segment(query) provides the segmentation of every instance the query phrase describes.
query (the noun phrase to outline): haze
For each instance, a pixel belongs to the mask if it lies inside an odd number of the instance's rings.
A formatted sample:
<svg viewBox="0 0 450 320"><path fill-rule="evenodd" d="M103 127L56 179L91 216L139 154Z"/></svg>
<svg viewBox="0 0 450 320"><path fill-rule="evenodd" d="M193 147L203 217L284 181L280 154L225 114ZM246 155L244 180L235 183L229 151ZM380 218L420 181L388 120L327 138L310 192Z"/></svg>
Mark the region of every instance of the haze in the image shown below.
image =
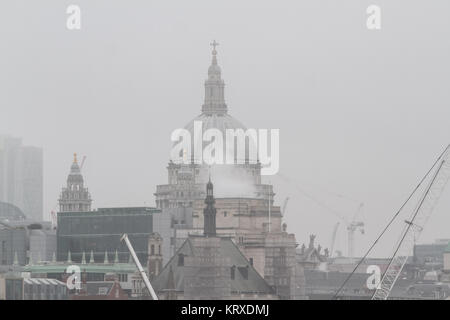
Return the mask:
<svg viewBox="0 0 450 320"><path fill-rule="evenodd" d="M288 230L295 233L300 244L308 241L308 235L314 233L322 247L329 247L332 230L339 218L300 192L298 188L351 219L360 202L364 202L365 236L357 235L356 253L361 255L450 140L450 42L450 2L445 0L423 1L307 0L303 1L90 1L30 1L4 0L0 5L0 133L23 137L24 143L44 147L44 210L47 217L56 204L61 188L65 183L74 152L87 157L83 173L96 207L154 205L155 186L166 181L170 146L170 133L198 115L203 101L203 85L211 57L210 41L219 41L218 60L226 84L225 95L230 114L252 128L280 128L280 173L294 182L276 176L264 178L274 184L277 205L290 196L286 212ZM450 188L447 189L422 235L421 242L450 237ZM366 8L371 4L380 5L382 12L382 30L370 32L366 27ZM79 4L82 14L82 28L78 31L66 30L66 9L69 4ZM388 255L399 233L398 228L374 255ZM341 226L337 249L346 250L345 227Z"/></svg>

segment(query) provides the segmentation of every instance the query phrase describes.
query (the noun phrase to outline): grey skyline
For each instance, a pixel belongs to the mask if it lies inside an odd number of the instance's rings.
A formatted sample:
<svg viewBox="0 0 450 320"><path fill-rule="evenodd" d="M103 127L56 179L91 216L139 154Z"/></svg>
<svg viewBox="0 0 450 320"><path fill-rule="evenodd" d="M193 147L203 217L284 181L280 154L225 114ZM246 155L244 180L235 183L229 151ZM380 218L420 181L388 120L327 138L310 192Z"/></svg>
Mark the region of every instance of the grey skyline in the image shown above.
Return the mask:
<svg viewBox="0 0 450 320"><path fill-rule="evenodd" d="M196 1L157 2L137 1L79 1L82 12L82 29L77 31L67 31L65 8L74 1L3 1L0 5L0 123L0 132L23 138L25 144L44 147L44 212L48 215L56 204L70 168L73 152L88 156L82 173L93 197L93 207L154 205L155 185L166 182L171 130L183 126L200 113L203 97L203 85L210 62L210 43L214 38L219 42L218 59L226 85L225 97L230 113L249 128L280 128L280 173L287 176L316 198L351 218L360 201L365 203L366 236L358 236L356 253L361 255L450 140L449 42L450 26L448 1L376 1L382 10L382 30L370 32L365 26L367 6L375 1ZM317 240L324 248L329 246L333 226L339 219L295 189L292 184L278 177L266 177L274 186L277 204L281 205L286 196L290 197L286 215L289 231L295 233L299 243L307 242L309 233L317 234ZM449 224L450 191L448 187L421 237L421 242L450 237ZM401 229L396 229L376 254L388 255ZM340 229L340 249L346 251L346 230ZM337 193L356 200L346 200L330 193Z"/></svg>

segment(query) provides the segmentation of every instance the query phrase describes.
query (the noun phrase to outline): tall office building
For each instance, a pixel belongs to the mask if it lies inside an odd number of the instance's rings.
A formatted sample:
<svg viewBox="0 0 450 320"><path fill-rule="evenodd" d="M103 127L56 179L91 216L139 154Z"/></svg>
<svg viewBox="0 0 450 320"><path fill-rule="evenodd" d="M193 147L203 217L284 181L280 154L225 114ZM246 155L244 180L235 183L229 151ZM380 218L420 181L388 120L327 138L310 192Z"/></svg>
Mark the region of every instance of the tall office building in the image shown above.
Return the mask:
<svg viewBox="0 0 450 320"><path fill-rule="evenodd" d="M35 220L43 220L43 152L41 148L28 146L23 146L21 138L0 135L0 201L12 204L18 207L24 212L28 219Z"/></svg>

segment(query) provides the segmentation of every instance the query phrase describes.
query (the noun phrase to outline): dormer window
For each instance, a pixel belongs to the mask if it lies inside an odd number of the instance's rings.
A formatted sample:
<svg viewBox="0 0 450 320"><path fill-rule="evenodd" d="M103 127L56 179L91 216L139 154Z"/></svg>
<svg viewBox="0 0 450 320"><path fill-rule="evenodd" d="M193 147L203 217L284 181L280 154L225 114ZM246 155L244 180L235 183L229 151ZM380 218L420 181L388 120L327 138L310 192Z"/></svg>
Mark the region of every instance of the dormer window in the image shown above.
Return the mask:
<svg viewBox="0 0 450 320"><path fill-rule="evenodd" d="M181 252L178 256L178 266L184 266L184 254L181 254Z"/></svg>

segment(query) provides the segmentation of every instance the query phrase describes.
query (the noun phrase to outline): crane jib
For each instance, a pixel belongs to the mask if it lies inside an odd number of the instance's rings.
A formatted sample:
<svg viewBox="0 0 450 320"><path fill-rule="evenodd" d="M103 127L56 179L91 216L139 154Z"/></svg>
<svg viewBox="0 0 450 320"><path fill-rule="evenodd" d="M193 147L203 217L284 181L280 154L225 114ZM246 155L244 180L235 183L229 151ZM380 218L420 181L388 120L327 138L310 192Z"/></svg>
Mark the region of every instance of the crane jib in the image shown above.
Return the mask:
<svg viewBox="0 0 450 320"><path fill-rule="evenodd" d="M450 155L449 147L448 146L429 184L411 216L411 220L405 220L405 228L401 235L400 239L388 266L379 284L372 297L373 300L386 300L395 284L396 281L401 273L403 268L407 261L408 257L414 246L415 241L417 241L425 225L441 195L450 177L450 163L449 159Z"/></svg>

